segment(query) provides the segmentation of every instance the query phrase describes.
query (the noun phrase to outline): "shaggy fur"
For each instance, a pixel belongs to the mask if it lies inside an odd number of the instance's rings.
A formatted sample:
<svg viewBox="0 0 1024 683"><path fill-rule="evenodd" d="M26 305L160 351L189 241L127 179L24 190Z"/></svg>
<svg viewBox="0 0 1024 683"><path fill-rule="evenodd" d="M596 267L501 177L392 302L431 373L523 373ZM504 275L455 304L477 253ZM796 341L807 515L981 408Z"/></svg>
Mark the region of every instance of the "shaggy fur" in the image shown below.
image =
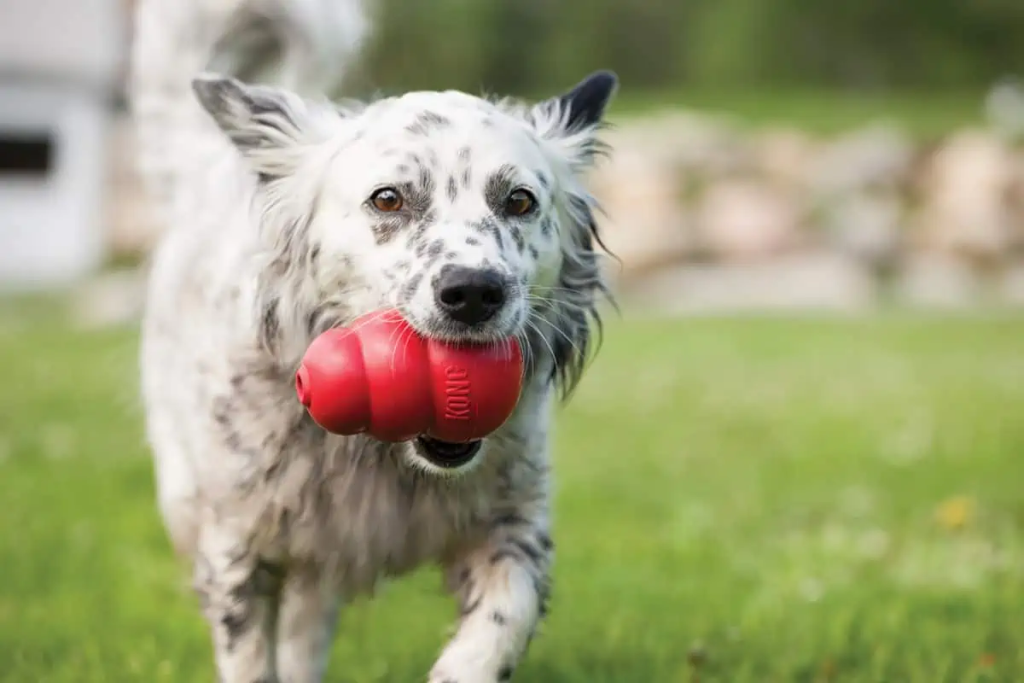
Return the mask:
<svg viewBox="0 0 1024 683"><path fill-rule="evenodd" d="M212 632L218 674L225 683L311 683L322 679L338 610L345 601L428 562L443 566L461 611L457 629L428 675L432 683L493 683L510 679L548 605L553 544L549 531L549 419L556 392L568 394L580 379L596 323L597 298L605 293L597 260L594 203L581 178L603 148L596 135L616 84L614 74L598 72L564 95L535 105L490 100L456 92L421 92L344 107L315 95L332 87L365 30L361 8L351 0L140 0L131 94L142 147L140 163L168 221L168 231L154 254L141 349L142 384L161 512L175 549L194 565L194 585ZM497 343L513 334L520 339L527 359L523 391L515 413L462 468L445 469L431 463L419 442L393 443L327 434L311 421L295 397L293 376L305 348L318 333L382 306L397 306L422 335ZM438 293L455 266L486 274L499 284L504 301L487 320L458 321L439 302ZM536 206L520 215L508 211L508 198L519 189L531 193ZM381 210L370 198L388 187L403 200L398 211Z"/></svg>

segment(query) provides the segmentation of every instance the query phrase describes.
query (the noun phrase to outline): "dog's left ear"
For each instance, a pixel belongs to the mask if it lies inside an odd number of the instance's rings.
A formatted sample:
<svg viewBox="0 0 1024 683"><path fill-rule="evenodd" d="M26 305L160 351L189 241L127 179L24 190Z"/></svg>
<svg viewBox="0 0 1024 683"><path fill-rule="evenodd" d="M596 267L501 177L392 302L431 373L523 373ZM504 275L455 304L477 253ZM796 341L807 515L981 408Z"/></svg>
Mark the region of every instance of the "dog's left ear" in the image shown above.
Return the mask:
<svg viewBox="0 0 1024 683"><path fill-rule="evenodd" d="M569 91L561 95L541 102L533 107L531 115L534 125L542 137L560 146L574 168L580 169L590 164L603 147L598 140L597 133L603 123L605 112L618 87L618 78L614 72L605 70L592 73Z"/></svg>

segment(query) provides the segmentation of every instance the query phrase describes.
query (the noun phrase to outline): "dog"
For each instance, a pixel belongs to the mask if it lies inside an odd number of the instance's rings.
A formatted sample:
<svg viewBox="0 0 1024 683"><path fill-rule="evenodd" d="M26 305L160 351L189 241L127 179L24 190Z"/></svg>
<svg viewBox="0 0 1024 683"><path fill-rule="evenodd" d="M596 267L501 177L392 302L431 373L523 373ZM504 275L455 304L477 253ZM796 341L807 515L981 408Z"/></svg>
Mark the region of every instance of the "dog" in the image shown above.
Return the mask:
<svg viewBox="0 0 1024 683"><path fill-rule="evenodd" d="M441 569L462 616L426 676L431 683L493 683L510 680L544 617L551 593L550 427L553 407L571 396L600 337L600 302L612 300L602 274L596 199L586 190L585 173L611 149L599 136L619 81L612 71L596 71L560 95L535 103L448 91L413 92L352 103L327 97L361 45L370 23L357 0L139 0L135 24L129 95L140 147L139 166L166 228L152 254L140 342L141 389L147 440L153 457L158 508L174 550L192 566L194 590L209 626L218 678L225 683L314 683L323 678L339 611L346 601L373 591L378 583L431 563ZM399 444L327 433L312 421L295 396L294 374L308 345L318 334L381 307L396 307L423 336L454 342L498 343L515 336L524 351L523 389L514 413L496 433L474 443L454 444L423 437Z"/></svg>

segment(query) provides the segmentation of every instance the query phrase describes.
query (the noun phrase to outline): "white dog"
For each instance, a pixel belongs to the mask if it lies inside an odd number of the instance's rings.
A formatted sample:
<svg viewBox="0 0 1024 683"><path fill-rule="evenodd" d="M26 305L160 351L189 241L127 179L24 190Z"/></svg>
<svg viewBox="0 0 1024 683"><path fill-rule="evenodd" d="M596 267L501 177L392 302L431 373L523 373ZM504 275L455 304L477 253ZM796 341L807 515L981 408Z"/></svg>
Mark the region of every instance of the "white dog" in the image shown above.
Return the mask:
<svg viewBox="0 0 1024 683"><path fill-rule="evenodd" d="M140 162L169 227L153 258L140 357L148 436L154 454L160 509L174 547L194 565L194 584L212 633L219 679L227 683L311 683L323 677L339 606L383 580L432 562L442 567L462 608L459 626L428 675L432 683L493 683L510 679L544 613L550 592L549 415L559 389L567 396L579 379L598 323L597 299L607 293L599 269L593 199L582 184L585 171L605 149L596 135L618 80L609 72L596 72L566 94L531 106L453 92L418 92L345 107L322 99L361 42L367 23L355 0L140 0L136 27L131 94L142 146ZM457 445L424 438L400 444L328 434L311 421L294 395L294 371L314 336L369 310L396 306L422 335L450 340L499 341L515 335L526 355L524 386L516 411L499 431L479 442Z"/></svg>

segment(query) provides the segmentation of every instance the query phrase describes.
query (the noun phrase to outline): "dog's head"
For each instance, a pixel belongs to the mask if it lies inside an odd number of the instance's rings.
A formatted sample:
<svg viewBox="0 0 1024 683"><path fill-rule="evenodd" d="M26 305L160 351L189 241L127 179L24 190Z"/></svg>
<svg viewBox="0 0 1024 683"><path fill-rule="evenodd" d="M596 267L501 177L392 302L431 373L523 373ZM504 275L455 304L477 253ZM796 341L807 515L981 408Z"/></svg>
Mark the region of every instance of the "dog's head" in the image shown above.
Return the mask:
<svg viewBox="0 0 1024 683"><path fill-rule="evenodd" d="M571 391L580 377L596 315L595 298L604 291L595 246L597 237L592 198L583 185L583 176L604 147L597 137L605 110L618 85L615 75L598 71L563 95L532 105L484 99L458 92L416 92L349 108L307 100L289 92L213 76L198 78L194 85L200 102L247 160L256 179L259 217L268 259L261 271L258 314L264 342L287 364L294 363L314 335L381 305L397 307L422 335L446 340L498 343L514 335L524 346L530 372Z"/></svg>

